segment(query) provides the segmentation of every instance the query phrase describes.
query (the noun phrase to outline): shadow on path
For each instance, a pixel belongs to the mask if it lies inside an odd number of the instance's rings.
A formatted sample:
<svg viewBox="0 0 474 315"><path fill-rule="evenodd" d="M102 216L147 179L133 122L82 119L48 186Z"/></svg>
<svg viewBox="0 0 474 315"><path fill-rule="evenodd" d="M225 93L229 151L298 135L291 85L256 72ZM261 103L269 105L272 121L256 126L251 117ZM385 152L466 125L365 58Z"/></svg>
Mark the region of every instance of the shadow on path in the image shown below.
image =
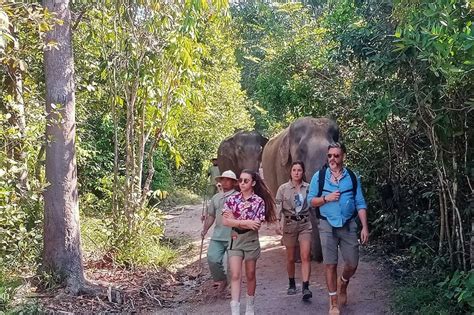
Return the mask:
<svg viewBox="0 0 474 315"><path fill-rule="evenodd" d="M328 297L324 277L324 265L312 262L312 275L310 281L310 288L314 294L311 302L302 302L301 297L301 289L300 264L297 264L296 278L298 291L297 295L290 296L286 295L287 281L284 247L280 245L280 237L264 226L260 232L260 239L263 253L257 263L257 287L255 307L256 314L328 314ZM383 272L382 267L368 257L362 255L358 270L351 280L348 291L348 305L342 309L341 314L389 314L390 282ZM230 314L229 298L217 298L209 299L205 292L209 288L212 281L209 276L206 259L206 253L208 238L206 238L202 261L203 271L198 282L199 287L195 288L189 299L183 301L179 307L158 310L157 314ZM166 235L171 236L183 236L192 238L197 248L200 246L200 237L201 225L200 218L202 206L189 206L181 213L168 216ZM183 268L187 268L191 265L199 264L198 257L194 250L194 254L183 259ZM245 304L245 280L244 278L241 303L241 313L244 314ZM342 270L341 264L338 270Z"/></svg>

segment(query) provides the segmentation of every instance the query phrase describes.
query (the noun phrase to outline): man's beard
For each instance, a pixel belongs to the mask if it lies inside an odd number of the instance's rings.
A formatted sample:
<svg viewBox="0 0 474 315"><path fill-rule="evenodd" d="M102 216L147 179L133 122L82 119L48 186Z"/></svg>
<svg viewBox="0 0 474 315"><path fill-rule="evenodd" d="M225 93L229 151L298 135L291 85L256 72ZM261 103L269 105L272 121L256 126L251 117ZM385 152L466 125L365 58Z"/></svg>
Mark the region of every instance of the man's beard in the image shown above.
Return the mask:
<svg viewBox="0 0 474 315"><path fill-rule="evenodd" d="M343 163L341 162L342 163L338 163L335 161L330 161L329 163L329 167L332 169L337 169L342 168Z"/></svg>

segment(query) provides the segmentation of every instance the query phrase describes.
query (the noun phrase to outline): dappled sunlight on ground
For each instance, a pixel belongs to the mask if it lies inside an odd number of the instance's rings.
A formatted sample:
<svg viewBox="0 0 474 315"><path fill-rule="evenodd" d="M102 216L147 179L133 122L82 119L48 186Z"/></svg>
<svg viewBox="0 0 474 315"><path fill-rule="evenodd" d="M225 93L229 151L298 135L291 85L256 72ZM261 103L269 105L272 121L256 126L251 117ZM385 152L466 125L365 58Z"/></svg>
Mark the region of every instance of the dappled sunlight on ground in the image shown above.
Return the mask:
<svg viewBox="0 0 474 315"><path fill-rule="evenodd" d="M324 277L324 265L312 261L312 273L310 281L310 288L313 293L313 299L309 302L302 303L301 298L301 281L300 272L301 264L296 265L297 294L292 296L286 294L288 280L286 272L285 250L280 241L282 237L275 234L274 230L269 226L264 225L260 231L260 242L263 253L257 263L257 278L256 313L263 314L327 314L328 297ZM193 250L185 253L181 260L181 267L188 270L201 263L203 268L202 273L197 279L201 284L193 288L194 294L176 308L167 308L157 312L161 314L228 314L230 297L218 296L212 286L212 281L209 276L206 258L206 251L212 230L207 235L204 242L202 258L199 263L200 233L202 226L200 219L200 209L198 205L186 207L180 216L172 216L167 222L166 234L170 237L192 237ZM342 314L389 314L389 292L386 288L388 280L381 270L381 266L362 257L357 273L351 280L349 288L349 305L343 309ZM242 304L245 305L245 276L242 287ZM338 266L339 272L343 271L342 266Z"/></svg>

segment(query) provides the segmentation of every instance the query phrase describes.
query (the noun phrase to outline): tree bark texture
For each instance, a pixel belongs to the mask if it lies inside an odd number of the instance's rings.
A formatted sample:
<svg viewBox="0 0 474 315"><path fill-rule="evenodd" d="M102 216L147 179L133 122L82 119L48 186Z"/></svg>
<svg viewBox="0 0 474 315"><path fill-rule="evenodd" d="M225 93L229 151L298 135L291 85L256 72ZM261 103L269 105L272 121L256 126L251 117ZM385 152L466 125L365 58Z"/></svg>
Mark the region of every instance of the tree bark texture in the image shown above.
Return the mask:
<svg viewBox="0 0 474 315"><path fill-rule="evenodd" d="M82 260L78 202L77 173L75 143L75 100L74 67L71 33L71 14L69 8L69 0L43 0L43 6L58 16L64 23L54 25L52 30L46 34L46 42L56 41L58 46L44 51L44 65L46 89L46 111L47 115L46 138L46 179L49 184L44 194L45 203L44 220L44 242L43 263L46 270L54 273L68 288L71 294L78 294L85 284Z"/></svg>

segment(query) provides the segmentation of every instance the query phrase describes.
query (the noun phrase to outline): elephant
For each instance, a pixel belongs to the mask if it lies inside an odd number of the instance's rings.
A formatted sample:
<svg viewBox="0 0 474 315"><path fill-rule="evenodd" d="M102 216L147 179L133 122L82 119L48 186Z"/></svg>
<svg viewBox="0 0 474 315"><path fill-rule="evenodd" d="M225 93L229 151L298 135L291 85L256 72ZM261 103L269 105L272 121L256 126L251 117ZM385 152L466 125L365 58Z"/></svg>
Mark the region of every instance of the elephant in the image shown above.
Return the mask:
<svg viewBox="0 0 474 315"><path fill-rule="evenodd" d="M338 141L339 137L339 129L337 125L333 120L326 118L303 117L296 120L288 127L275 136L270 139L264 149L262 156L262 162L264 178L267 185L274 196L275 196L279 186L289 180L290 170L291 163L295 161L303 161L305 168L305 179L309 182L316 171L320 169L327 162L327 149L329 144ZM310 211L313 228L313 234L312 251L313 259L320 261L322 260L322 254L316 217L314 211Z"/></svg>
<svg viewBox="0 0 474 315"><path fill-rule="evenodd" d="M256 131L237 131L235 134L223 140L219 146L217 156L217 164L221 173L227 170L231 170L238 176L240 176L241 171L245 169L249 169L257 172L261 163L262 153L264 147L269 140Z"/></svg>

